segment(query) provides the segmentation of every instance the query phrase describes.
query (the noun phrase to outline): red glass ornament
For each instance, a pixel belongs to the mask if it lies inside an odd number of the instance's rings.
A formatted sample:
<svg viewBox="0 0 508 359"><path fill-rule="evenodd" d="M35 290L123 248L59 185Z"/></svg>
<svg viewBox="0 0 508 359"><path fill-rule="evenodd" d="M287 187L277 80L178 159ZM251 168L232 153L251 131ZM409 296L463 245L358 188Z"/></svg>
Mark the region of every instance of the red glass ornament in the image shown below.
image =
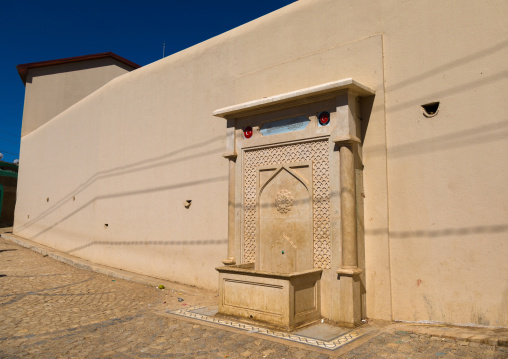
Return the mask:
<svg viewBox="0 0 508 359"><path fill-rule="evenodd" d="M329 112L323 112L319 114L319 123L324 126L325 125L327 125L330 121L330 116Z"/></svg>
<svg viewBox="0 0 508 359"><path fill-rule="evenodd" d="M244 129L244 137L247 139L251 138L253 133L252 127L250 126L249 126Z"/></svg>

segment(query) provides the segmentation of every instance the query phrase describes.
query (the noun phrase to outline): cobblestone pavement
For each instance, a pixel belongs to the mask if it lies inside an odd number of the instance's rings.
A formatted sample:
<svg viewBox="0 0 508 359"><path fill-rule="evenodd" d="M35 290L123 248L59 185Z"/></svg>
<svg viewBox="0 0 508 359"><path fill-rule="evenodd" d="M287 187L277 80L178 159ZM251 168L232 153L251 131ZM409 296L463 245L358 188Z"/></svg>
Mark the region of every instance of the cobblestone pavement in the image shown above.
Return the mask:
<svg viewBox="0 0 508 359"><path fill-rule="evenodd" d="M184 320L164 313L166 309L174 309L184 305L212 305L217 299L215 293L177 284L162 291L153 287L112 278L104 275L78 269L32 251L0 238L0 358L19 358L23 357L44 358L159 358L327 358L331 357L350 358L377 358L381 357L402 358L508 358L508 348L499 348L473 343L437 340L428 336L401 332L390 333L380 331L378 335L346 353L323 352L264 339L252 334L228 330ZM177 297L185 298L185 302L178 302Z"/></svg>

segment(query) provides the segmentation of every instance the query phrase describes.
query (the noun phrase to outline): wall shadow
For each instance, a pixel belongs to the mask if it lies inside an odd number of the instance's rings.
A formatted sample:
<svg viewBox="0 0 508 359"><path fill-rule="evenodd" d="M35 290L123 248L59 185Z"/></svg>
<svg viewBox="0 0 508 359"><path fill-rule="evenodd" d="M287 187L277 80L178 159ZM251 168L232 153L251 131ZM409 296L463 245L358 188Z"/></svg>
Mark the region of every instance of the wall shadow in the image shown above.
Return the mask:
<svg viewBox="0 0 508 359"><path fill-rule="evenodd" d="M486 77L482 79L470 82L466 84L462 84L445 89L437 91L432 92L433 98L440 98L446 96L444 95L457 94L466 91L472 88L477 88L483 86L490 85L495 82L504 81L508 76L508 71L504 71ZM394 105L386 107L387 114L391 112L396 112L409 107L415 106L419 106L423 103L428 102L429 98L428 95L416 98L409 101L404 102Z"/></svg>
<svg viewBox="0 0 508 359"><path fill-rule="evenodd" d="M187 151L201 147L207 146L223 139L223 136L217 136L209 140L197 145L192 145L186 146L174 151L158 156L138 161L125 165L114 167L107 170L100 171L94 174L74 189L69 192L49 208L15 229L18 231L24 230L53 212L66 203L72 201L74 197L82 192L96 182L103 179L141 171L186 161L188 160L222 152L223 148L217 148L186 156L175 159L167 160L170 158Z"/></svg>
<svg viewBox="0 0 508 359"><path fill-rule="evenodd" d="M464 147L469 147L474 144L478 144L489 143L495 141L505 140L508 136L508 120L505 120L491 124L480 126L469 129L456 132L452 134L446 134L419 141L412 142L406 144L387 147L388 155L388 159L393 159L413 156L426 153L438 152L440 151ZM364 150L364 154L368 156L385 156L385 145L372 146L369 150Z"/></svg>
<svg viewBox="0 0 508 359"><path fill-rule="evenodd" d="M387 85L386 91L393 91L401 89L407 86L412 85L417 82L424 80L433 75L437 73L445 70L449 70L456 67L461 66L476 60L487 57L495 53L502 51L508 47L508 40L505 40L489 48L484 49L476 52L464 57L462 57L444 64L433 68L429 70L412 77L410 77L405 80L392 85Z"/></svg>
<svg viewBox="0 0 508 359"><path fill-rule="evenodd" d="M382 235L387 235L391 238L397 238L401 239L408 238L433 238L451 236L463 236L479 234L495 234L508 232L508 224L497 224L499 225L482 226L449 228L434 230L397 231L390 231L386 228L375 229L371 230L366 230L364 234L373 236Z"/></svg>
<svg viewBox="0 0 508 359"><path fill-rule="evenodd" d="M70 253L74 252L93 246L105 245L124 246L164 246L187 245L222 245L228 243L228 238L222 239L199 240L181 241L94 241L65 252Z"/></svg>
<svg viewBox="0 0 508 359"><path fill-rule="evenodd" d="M222 176L218 177L202 180L187 182L178 184L146 189L140 190L122 192L109 194L107 195L97 196L87 202L75 210L60 219L50 226L30 237L35 238L46 232L50 230L56 226L62 223L66 220L75 215L87 207L97 202L105 199L125 197L130 196L149 193L181 188L186 187L199 185L207 183L220 182L228 180L228 176Z"/></svg>

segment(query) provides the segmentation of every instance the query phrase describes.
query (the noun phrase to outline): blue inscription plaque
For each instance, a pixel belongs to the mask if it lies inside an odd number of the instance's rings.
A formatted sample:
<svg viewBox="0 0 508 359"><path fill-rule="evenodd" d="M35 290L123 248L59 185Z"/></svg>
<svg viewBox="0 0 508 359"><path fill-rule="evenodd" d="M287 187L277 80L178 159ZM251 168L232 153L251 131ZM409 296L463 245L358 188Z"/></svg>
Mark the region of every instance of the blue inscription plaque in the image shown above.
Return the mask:
<svg viewBox="0 0 508 359"><path fill-rule="evenodd" d="M304 130L311 121L305 116L299 116L297 117L288 118L264 124L261 128L260 131L263 136L286 133L295 131Z"/></svg>

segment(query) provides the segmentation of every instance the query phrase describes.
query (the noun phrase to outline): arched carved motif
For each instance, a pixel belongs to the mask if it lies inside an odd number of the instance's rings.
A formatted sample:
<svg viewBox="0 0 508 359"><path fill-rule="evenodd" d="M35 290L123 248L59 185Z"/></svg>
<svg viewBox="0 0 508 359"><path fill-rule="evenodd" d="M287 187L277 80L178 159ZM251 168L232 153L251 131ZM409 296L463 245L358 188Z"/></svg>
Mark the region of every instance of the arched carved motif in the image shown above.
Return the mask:
<svg viewBox="0 0 508 359"><path fill-rule="evenodd" d="M244 211L243 216L243 244L244 262L251 263L256 261L257 211L257 197L260 186L257 178L259 167L272 165L278 167L285 163L290 163L310 161L312 165L312 201L313 223L313 244L314 268L330 268L330 190L329 167L329 144L327 140L308 142L244 151L243 183L244 187L243 194Z"/></svg>

